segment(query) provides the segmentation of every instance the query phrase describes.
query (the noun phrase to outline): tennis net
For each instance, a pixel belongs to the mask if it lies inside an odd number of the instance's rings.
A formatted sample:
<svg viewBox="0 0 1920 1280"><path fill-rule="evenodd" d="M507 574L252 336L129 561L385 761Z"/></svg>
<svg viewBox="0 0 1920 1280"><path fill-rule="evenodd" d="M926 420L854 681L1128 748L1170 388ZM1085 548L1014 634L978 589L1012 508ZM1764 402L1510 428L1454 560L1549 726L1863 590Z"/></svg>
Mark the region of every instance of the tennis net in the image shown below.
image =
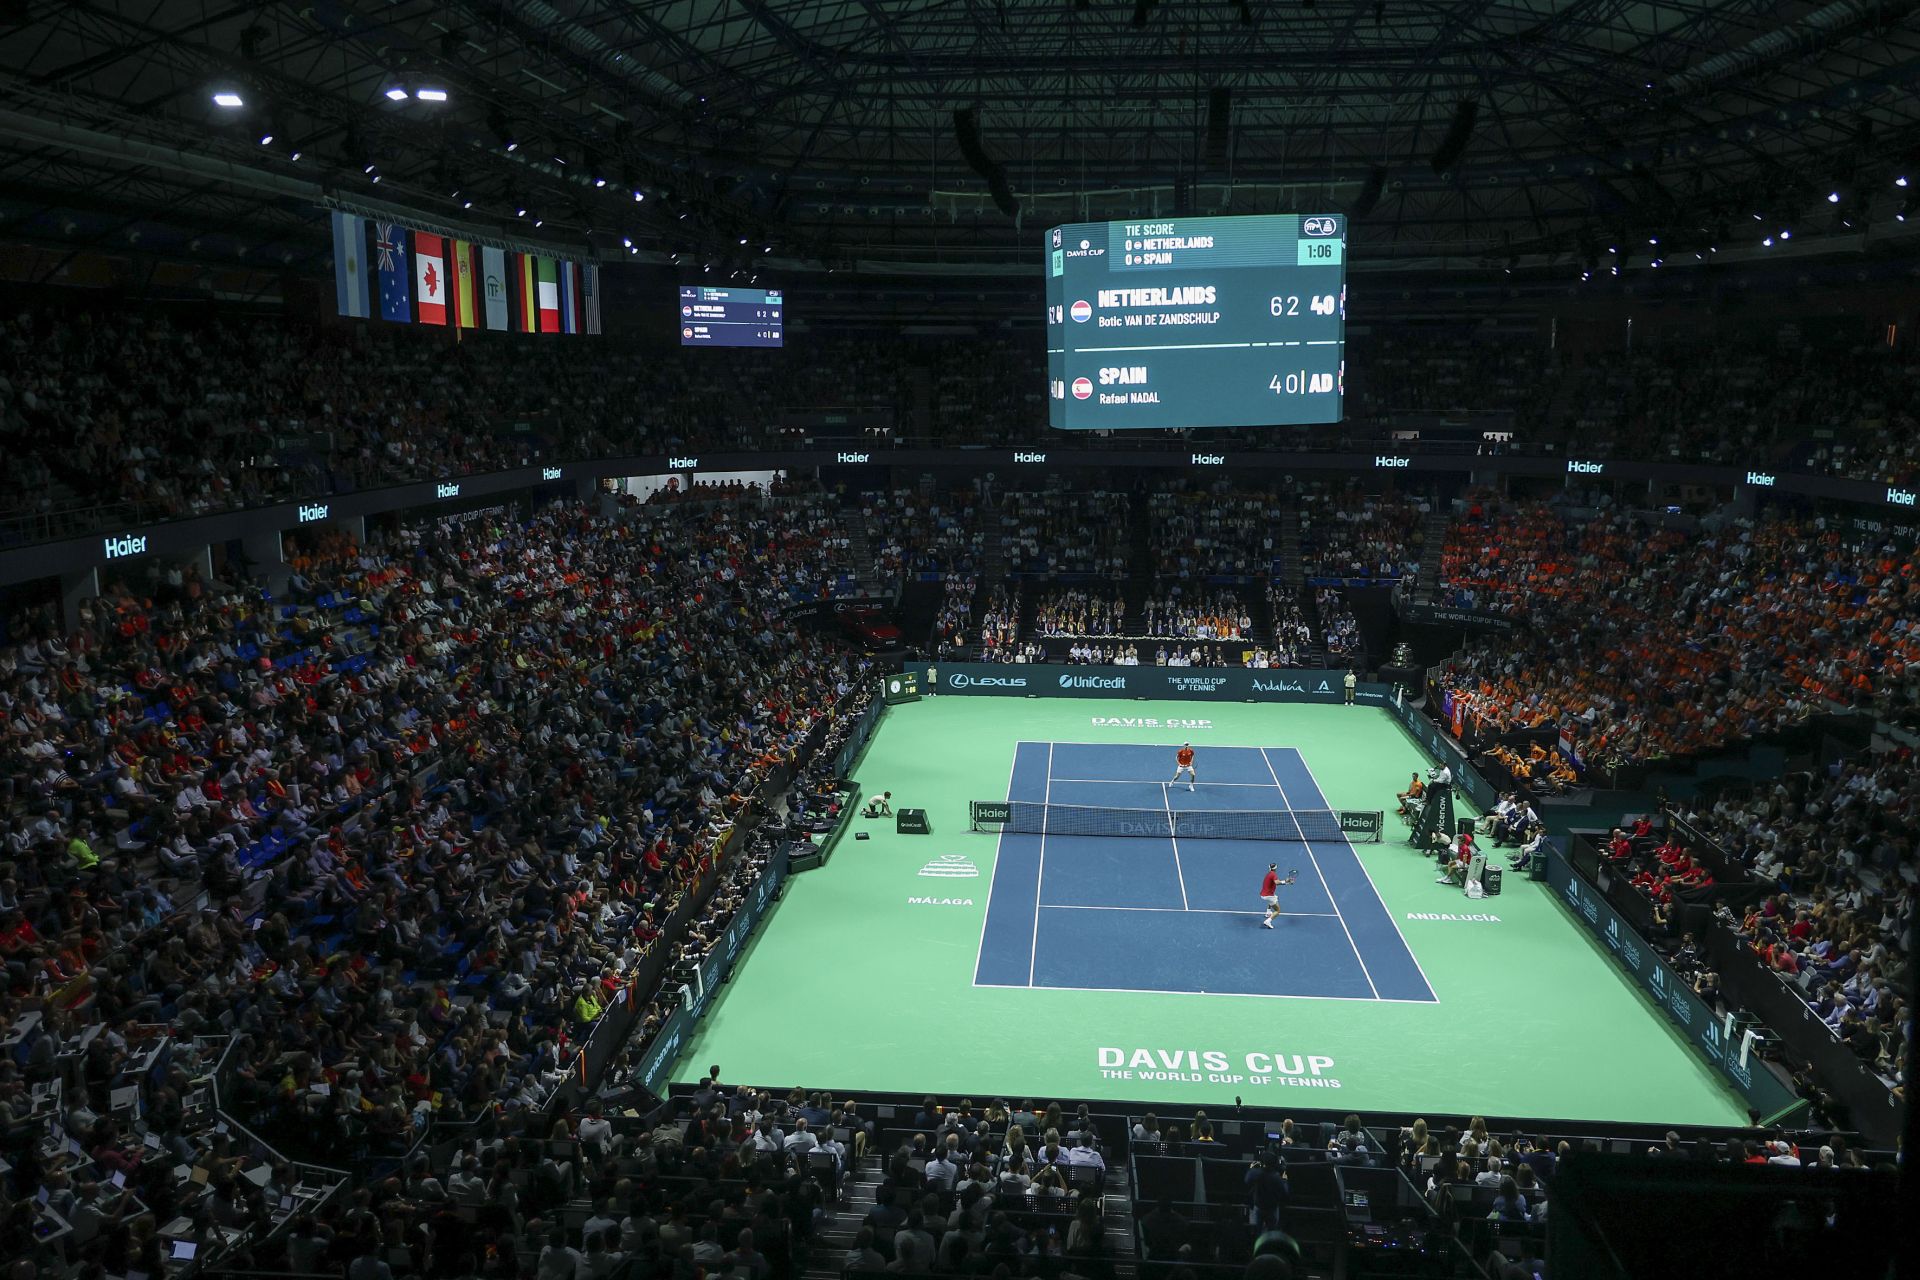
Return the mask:
<svg viewBox="0 0 1920 1280"><path fill-rule="evenodd" d="M974 801L971 806L971 828L1025 834L1312 842L1380 842L1384 825L1384 811L1304 810L1250 810L1142 809L1055 804L1032 801Z"/></svg>

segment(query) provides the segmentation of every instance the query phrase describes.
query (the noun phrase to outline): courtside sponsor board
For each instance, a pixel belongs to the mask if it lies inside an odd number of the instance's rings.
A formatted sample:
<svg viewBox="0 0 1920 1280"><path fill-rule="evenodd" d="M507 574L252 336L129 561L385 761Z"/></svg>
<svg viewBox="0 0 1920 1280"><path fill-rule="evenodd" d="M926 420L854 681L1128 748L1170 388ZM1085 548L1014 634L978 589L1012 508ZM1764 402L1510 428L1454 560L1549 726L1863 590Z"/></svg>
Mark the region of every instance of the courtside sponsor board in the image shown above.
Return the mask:
<svg viewBox="0 0 1920 1280"><path fill-rule="evenodd" d="M1134 667L1044 664L949 663L932 666L929 686L944 694L1160 699L1188 701L1337 702L1342 698L1343 669L1289 669ZM1390 687L1374 681L1357 685L1357 695L1384 703Z"/></svg>

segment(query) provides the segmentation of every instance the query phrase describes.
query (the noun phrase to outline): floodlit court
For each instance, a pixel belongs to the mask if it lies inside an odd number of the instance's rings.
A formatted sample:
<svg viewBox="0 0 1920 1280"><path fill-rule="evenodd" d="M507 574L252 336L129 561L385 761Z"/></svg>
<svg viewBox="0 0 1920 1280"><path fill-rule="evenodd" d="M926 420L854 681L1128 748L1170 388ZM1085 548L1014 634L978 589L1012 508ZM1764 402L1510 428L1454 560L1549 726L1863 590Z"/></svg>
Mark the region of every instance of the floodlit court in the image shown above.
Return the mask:
<svg viewBox="0 0 1920 1280"><path fill-rule="evenodd" d="M927 809L932 835L898 834L893 819L856 819L823 868L798 874L680 1060L673 1078L692 1081L716 1063L731 1080L846 1092L903 1091L1254 1105L1727 1125L1744 1122L1744 1108L1570 917L1545 883L1509 874L1500 895L1470 902L1406 843L1394 797L1428 761L1386 711L1372 707L947 696L890 708L854 774L866 796L891 789L895 805ZM1004 801L1045 815L1001 830L970 831L970 802ZM1273 930L1261 927L1260 879L1270 862L1294 877ZM1385 810L1381 842L1349 841L1338 815ZM1198 786L1170 785L1180 743L1195 747Z"/></svg>
<svg viewBox="0 0 1920 1280"><path fill-rule="evenodd" d="M1325 819L1329 809L1300 751L1293 747L1209 746L1195 758L1205 780L1168 784L1178 740L1155 745L1072 742L1017 743L1008 799L1045 804L1050 823L1070 830L1000 835L975 981L987 986L1209 993L1361 1000L1435 1000L1434 993L1352 846L1343 838L1308 840L1315 818ZM1114 836L1073 833L1075 826L1127 826L1098 820L1111 810L1166 814L1169 833ZM1268 937L1255 893L1270 862L1295 883L1281 890L1282 914ZM1174 834L1208 826L1252 833L1268 828L1272 838ZM1161 944L1148 950L1131 945L1143 928ZM1197 814L1244 821L1181 821Z"/></svg>

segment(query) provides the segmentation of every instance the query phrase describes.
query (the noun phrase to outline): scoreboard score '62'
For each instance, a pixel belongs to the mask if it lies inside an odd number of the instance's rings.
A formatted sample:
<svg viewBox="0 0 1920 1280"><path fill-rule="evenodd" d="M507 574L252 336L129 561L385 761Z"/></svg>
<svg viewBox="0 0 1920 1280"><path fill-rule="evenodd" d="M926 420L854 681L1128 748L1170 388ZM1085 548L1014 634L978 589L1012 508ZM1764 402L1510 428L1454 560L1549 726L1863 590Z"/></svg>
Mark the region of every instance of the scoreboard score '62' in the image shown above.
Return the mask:
<svg viewBox="0 0 1920 1280"><path fill-rule="evenodd" d="M1171 428L1335 423L1341 419L1344 382L1346 221L1343 215L1182 217L1065 225L1045 233L1049 424L1065 429Z"/></svg>

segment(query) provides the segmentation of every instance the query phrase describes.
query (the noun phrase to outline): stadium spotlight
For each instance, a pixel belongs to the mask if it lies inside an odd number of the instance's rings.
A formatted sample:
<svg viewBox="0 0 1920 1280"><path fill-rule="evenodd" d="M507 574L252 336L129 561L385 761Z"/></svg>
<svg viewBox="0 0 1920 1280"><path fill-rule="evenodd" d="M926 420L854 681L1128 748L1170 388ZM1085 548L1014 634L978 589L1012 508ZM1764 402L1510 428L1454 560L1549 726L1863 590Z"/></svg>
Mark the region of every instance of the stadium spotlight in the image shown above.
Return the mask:
<svg viewBox="0 0 1920 1280"><path fill-rule="evenodd" d="M623 237L623 245L629 249L633 248L633 243L631 237Z"/></svg>
<svg viewBox="0 0 1920 1280"><path fill-rule="evenodd" d="M1836 190L1829 192L1826 198L1828 203L1833 204L1838 204L1841 199L1841 194Z"/></svg>
<svg viewBox="0 0 1920 1280"><path fill-rule="evenodd" d="M1763 239L1763 247L1772 247L1774 243L1774 238L1770 236Z"/></svg>
<svg viewBox="0 0 1920 1280"><path fill-rule="evenodd" d="M543 221L544 220L535 218L534 225L537 228L544 226Z"/></svg>
<svg viewBox="0 0 1920 1280"><path fill-rule="evenodd" d="M262 134L258 144L264 147L272 145L275 135L270 131Z"/></svg>
<svg viewBox="0 0 1920 1280"><path fill-rule="evenodd" d="M489 129L508 152L514 151L519 144L517 136L504 112L496 107L488 113L487 121Z"/></svg>
<svg viewBox="0 0 1920 1280"><path fill-rule="evenodd" d="M522 207L518 207L516 210L516 217L525 218L527 214L526 208Z"/></svg>
<svg viewBox="0 0 1920 1280"><path fill-rule="evenodd" d="M772 245L770 244L763 245L762 254L770 254L772 250Z"/></svg>
<svg viewBox="0 0 1920 1280"><path fill-rule="evenodd" d="M1649 237L1648 242L1649 246L1656 246L1660 243L1657 237Z"/></svg>
<svg viewBox="0 0 1920 1280"><path fill-rule="evenodd" d="M635 203L643 202L645 198L643 191L636 189L632 192Z"/></svg>
<svg viewBox="0 0 1920 1280"><path fill-rule="evenodd" d="M289 161L296 162L301 159L302 152L296 148L289 154Z"/></svg>
<svg viewBox="0 0 1920 1280"><path fill-rule="evenodd" d="M1901 188L1906 188L1909 184L1908 178L1903 174L1895 177L1893 181L1895 186Z"/></svg>
<svg viewBox="0 0 1920 1280"><path fill-rule="evenodd" d="M473 204L472 200L465 200L462 205L463 209L471 209Z"/></svg>
<svg viewBox="0 0 1920 1280"><path fill-rule="evenodd" d="M1783 228L1779 233L1780 239L1785 240L1791 239L1791 230Z"/></svg>
<svg viewBox="0 0 1920 1280"><path fill-rule="evenodd" d="M603 177L596 177L593 184L597 189L606 187L608 181Z"/></svg>
<svg viewBox="0 0 1920 1280"><path fill-rule="evenodd" d="M225 109L239 109L245 105L244 99L239 92L231 90L221 90L213 93L212 100L215 105Z"/></svg>
<svg viewBox="0 0 1920 1280"><path fill-rule="evenodd" d="M398 102L408 100L410 96L405 88L395 85L385 89L384 96L391 101Z"/></svg>
<svg viewBox="0 0 1920 1280"><path fill-rule="evenodd" d="M446 90L442 88L422 88L417 91L415 96L421 101L436 102L444 102L448 100L448 95Z"/></svg>
<svg viewBox="0 0 1920 1280"><path fill-rule="evenodd" d="M745 246L748 242L748 237L741 237L738 242L740 245Z"/></svg>

